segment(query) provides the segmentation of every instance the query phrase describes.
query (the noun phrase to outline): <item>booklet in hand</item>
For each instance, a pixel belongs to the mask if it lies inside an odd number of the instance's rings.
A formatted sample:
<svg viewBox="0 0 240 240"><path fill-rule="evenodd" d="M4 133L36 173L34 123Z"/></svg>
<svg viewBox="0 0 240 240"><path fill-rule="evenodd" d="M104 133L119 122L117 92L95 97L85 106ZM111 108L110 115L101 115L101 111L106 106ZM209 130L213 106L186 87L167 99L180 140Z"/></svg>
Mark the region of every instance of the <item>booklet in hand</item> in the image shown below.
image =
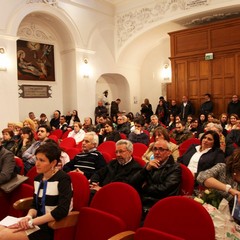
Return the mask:
<svg viewBox="0 0 240 240"><path fill-rule="evenodd" d="M231 216L232 214L233 218L239 221L240 221L240 204L238 202L238 197L236 194L234 197L234 202L232 212Z"/></svg>

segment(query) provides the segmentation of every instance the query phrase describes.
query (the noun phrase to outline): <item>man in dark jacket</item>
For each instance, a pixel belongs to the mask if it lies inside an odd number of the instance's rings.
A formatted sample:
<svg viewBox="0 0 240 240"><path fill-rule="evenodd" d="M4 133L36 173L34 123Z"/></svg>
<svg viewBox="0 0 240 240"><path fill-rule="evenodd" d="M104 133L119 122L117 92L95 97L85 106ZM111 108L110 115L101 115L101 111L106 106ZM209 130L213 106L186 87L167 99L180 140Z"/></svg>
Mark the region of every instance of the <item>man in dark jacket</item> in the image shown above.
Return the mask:
<svg viewBox="0 0 240 240"><path fill-rule="evenodd" d="M14 154L8 150L3 147L0 142L0 184L6 183L7 182L11 179L16 175L16 163L14 158Z"/></svg>
<svg viewBox="0 0 240 240"><path fill-rule="evenodd" d="M189 115L193 115L195 114L195 110L191 102L189 101L187 96L183 96L182 98L182 102L180 106L180 116L181 120L187 121L185 120L187 120L187 116Z"/></svg>
<svg viewBox="0 0 240 240"><path fill-rule="evenodd" d="M143 206L144 213L148 212L149 208L153 206L157 201L165 197L179 195L181 182L181 176L182 172L179 164L175 162L171 154L169 143L165 140L160 140L155 142L153 147L154 159L149 162L144 168L136 173L132 178L131 183L138 191L141 197Z"/></svg>
<svg viewBox="0 0 240 240"><path fill-rule="evenodd" d="M239 99L237 95L233 95L232 97L232 101L230 102L229 103L227 107L227 112L229 115L232 114L237 114L240 118L240 103Z"/></svg>
<svg viewBox="0 0 240 240"><path fill-rule="evenodd" d="M213 112L213 102L211 100L211 95L208 93L207 92L204 96L205 100L204 104L203 102L200 108L200 114L204 114L206 116L208 116L206 115Z"/></svg>
<svg viewBox="0 0 240 240"><path fill-rule="evenodd" d="M141 167L132 157L133 149L133 145L130 141L126 140L119 140L116 144L116 159L111 161L111 162L101 169L99 170L94 174L93 175L90 180L91 187L91 191L92 195L97 191L103 186L109 183L114 182L121 182L130 183L132 177L135 173L141 169Z"/></svg>
<svg viewBox="0 0 240 240"><path fill-rule="evenodd" d="M119 105L121 101L119 98L117 99L115 100L117 101L113 101L112 100L111 105L110 111L111 115L112 120L114 116L117 118L117 114L119 113Z"/></svg>

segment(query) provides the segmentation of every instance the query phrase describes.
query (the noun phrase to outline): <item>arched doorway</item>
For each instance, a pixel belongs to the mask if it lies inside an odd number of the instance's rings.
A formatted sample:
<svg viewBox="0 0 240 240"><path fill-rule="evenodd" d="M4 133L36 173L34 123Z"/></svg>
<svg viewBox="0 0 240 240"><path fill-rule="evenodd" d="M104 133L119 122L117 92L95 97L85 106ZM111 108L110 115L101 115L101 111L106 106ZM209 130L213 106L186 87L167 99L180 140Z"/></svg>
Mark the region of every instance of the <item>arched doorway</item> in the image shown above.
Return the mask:
<svg viewBox="0 0 240 240"><path fill-rule="evenodd" d="M108 90L108 102L110 103L118 98L122 99L119 108L122 111L128 112L131 111L129 103L130 101L130 90L128 82L126 78L122 75L114 73L106 73L101 75L98 79L96 83L96 104L98 100L102 99L104 90Z"/></svg>

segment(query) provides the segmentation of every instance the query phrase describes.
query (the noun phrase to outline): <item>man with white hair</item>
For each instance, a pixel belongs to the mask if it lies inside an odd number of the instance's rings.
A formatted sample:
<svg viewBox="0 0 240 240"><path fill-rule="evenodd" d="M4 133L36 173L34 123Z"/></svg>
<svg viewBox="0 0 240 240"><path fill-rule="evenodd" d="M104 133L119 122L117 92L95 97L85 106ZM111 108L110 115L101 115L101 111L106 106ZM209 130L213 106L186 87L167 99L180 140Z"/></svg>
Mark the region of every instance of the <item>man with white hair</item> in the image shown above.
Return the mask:
<svg viewBox="0 0 240 240"><path fill-rule="evenodd" d="M106 163L102 155L98 150L97 152L98 140L98 135L94 132L86 132L82 144L82 152L78 154L69 162L63 166L63 170L67 172L71 171L75 171L85 175L88 179L98 170L105 166L107 164Z"/></svg>

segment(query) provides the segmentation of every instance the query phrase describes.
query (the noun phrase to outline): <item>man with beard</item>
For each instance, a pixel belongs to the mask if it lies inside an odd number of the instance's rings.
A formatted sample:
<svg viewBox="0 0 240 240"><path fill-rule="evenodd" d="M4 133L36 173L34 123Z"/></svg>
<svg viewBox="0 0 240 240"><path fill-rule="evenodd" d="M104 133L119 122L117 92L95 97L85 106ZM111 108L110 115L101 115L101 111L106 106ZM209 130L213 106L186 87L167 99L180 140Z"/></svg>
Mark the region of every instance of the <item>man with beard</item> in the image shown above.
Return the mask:
<svg viewBox="0 0 240 240"><path fill-rule="evenodd" d="M126 140L119 140L116 144L116 159L111 161L111 162L101 169L94 173L90 180L91 192L92 196L93 196L95 192L105 185L112 182L122 182L130 184L131 183L131 179L134 174L141 169L141 166L134 160L132 156L133 150L133 145L130 141Z"/></svg>

